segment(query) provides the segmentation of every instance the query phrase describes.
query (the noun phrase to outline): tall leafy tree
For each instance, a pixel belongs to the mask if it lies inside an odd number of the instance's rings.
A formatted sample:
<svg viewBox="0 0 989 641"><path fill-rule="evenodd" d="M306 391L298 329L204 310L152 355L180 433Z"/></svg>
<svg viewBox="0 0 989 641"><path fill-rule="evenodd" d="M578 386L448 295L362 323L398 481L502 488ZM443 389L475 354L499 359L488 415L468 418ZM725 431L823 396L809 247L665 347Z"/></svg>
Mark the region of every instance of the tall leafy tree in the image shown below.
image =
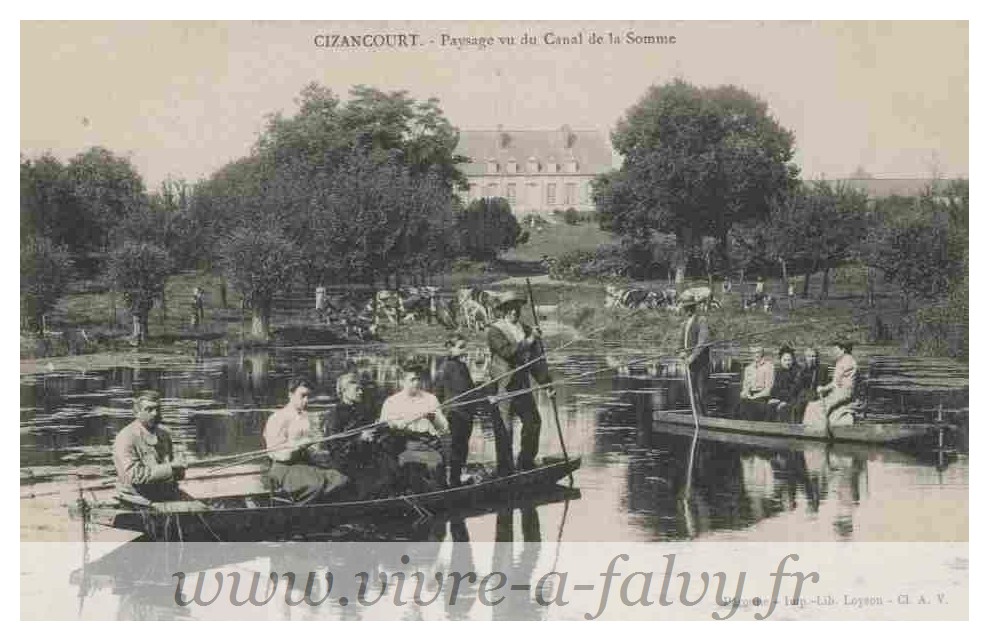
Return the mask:
<svg viewBox="0 0 989 641"><path fill-rule="evenodd" d="M500 252L515 246L519 240L523 230L512 213L510 203L504 198L491 198L489 199L477 199L471 202L464 211L459 214L456 225L458 241L461 251L475 260L492 260Z"/></svg>
<svg viewBox="0 0 989 641"><path fill-rule="evenodd" d="M130 309L133 323L133 331L132 338L139 343L143 342L149 337L148 324L150 312L156 301L163 296L167 278L172 268L172 261L166 249L152 242L137 242L129 240L120 244L110 254L106 266L108 278L114 289L122 294Z"/></svg>
<svg viewBox="0 0 989 641"><path fill-rule="evenodd" d="M225 238L219 251L226 276L233 287L243 294L244 303L252 313L251 334L254 338L265 339L270 338L272 305L275 295L287 286L299 268L300 254L298 247L275 227L267 226L259 218L255 224L238 229Z"/></svg>
<svg viewBox="0 0 989 641"><path fill-rule="evenodd" d="M28 237L22 240L20 252L20 298L22 323L32 329L43 333L45 327L44 318L53 308L66 289L71 274L72 266L71 258L67 250L44 237Z"/></svg>
<svg viewBox="0 0 989 641"><path fill-rule="evenodd" d="M73 196L71 219L75 228L78 250L105 253L109 251L114 242L114 232L122 222L147 206L147 196L143 180L129 160L101 147L93 147L69 160L66 169L66 177Z"/></svg>
<svg viewBox="0 0 989 641"><path fill-rule="evenodd" d="M641 100L628 110L612 135L613 146L625 158L621 169L594 182L594 197L597 209L612 220L613 229L626 236L641 236L652 229L676 234L681 245L692 250L704 235L713 236L727 252L729 230L736 223L765 217L773 201L796 185L798 168L792 163L794 136L773 118L765 101L735 86L699 88L679 79L661 86L652 86Z"/></svg>

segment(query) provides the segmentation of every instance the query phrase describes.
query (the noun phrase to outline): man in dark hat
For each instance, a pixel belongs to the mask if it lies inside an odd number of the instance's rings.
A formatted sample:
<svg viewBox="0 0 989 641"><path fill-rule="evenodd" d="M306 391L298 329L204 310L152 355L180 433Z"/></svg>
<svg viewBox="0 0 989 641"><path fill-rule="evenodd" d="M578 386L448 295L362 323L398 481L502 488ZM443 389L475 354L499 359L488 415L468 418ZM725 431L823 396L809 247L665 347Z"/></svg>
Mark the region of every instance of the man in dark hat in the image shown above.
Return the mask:
<svg viewBox="0 0 989 641"><path fill-rule="evenodd" d="M687 296L681 300L681 307L688 316L681 333L682 343L681 359L685 362L694 397L694 406L699 415L705 415L705 402L707 380L709 375L710 361L709 330L706 317L698 315L699 300L692 296Z"/></svg>
<svg viewBox="0 0 989 641"><path fill-rule="evenodd" d="M514 292L510 292L501 297L496 308L501 318L490 326L487 333L487 341L491 354L488 371L489 377L497 384L497 397L531 387L530 378L540 385L551 383L551 378L544 359L530 364L538 355L537 341L541 339L540 331L520 321L521 309L526 302L524 297ZM499 401L495 401L497 410L494 414L498 474L509 474L513 472L511 434L514 416L518 416L523 423L517 467L520 471L534 468L542 420L531 391ZM553 388L547 388L551 396L554 392ZM507 374L518 368L513 374Z"/></svg>

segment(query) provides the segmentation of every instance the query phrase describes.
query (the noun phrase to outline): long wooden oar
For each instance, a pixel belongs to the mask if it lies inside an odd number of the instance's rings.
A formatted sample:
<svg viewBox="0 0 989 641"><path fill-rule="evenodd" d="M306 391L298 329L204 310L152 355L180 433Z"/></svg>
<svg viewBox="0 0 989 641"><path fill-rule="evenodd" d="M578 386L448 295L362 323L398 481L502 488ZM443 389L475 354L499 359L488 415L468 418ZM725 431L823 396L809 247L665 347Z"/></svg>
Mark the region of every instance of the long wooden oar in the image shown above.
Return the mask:
<svg viewBox="0 0 989 641"><path fill-rule="evenodd" d="M554 416L554 420L563 456L568 469L568 478L569 486L572 488L574 484L570 463L558 414L558 408L555 394L551 394L550 398ZM541 333L539 318L535 304L530 280L527 277L526 281L527 291L536 330ZM541 338L537 342L539 356L541 357L545 354L545 350Z"/></svg>

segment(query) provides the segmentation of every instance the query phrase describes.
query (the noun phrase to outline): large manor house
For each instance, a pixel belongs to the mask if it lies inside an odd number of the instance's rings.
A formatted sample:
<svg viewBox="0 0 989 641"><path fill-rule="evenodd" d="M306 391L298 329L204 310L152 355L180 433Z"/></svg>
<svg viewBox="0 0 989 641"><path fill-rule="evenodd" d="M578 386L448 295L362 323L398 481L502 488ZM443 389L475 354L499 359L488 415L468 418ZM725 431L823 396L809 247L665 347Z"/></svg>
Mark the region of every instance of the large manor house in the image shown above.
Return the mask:
<svg viewBox="0 0 989 641"><path fill-rule="evenodd" d="M471 159L462 167L469 181L469 192L462 194L466 203L481 198L502 197L509 202L515 215L520 217L530 214L546 214L572 208L582 212L595 209L591 194L591 182L597 176L621 165L614 156L607 132L593 130L575 130L565 125L555 130L467 130L461 131L456 153ZM828 180L863 190L872 198L894 195L908 196L920 193L931 180L920 178L876 178L854 175L849 178Z"/></svg>
<svg viewBox="0 0 989 641"><path fill-rule="evenodd" d="M606 133L593 130L575 130L564 126L556 130L462 130L456 153L471 159L463 168L469 182L469 192L465 194L467 202L480 198L502 197L509 202L515 215L543 214L566 209L593 210L590 185L595 176L613 169L612 149Z"/></svg>

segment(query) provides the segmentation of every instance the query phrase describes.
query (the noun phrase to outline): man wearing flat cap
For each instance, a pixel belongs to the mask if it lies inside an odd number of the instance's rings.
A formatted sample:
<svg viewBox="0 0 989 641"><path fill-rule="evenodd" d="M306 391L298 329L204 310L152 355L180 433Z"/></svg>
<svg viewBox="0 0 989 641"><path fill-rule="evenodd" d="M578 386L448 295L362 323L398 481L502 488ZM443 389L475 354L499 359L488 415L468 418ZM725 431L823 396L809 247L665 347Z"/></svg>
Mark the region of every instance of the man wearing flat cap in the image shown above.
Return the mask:
<svg viewBox="0 0 989 641"><path fill-rule="evenodd" d="M552 382L544 359L531 363L539 354L537 343L541 338L540 331L520 321L521 309L527 300L518 293L508 292L501 297L497 305L498 320L488 328L487 340L491 355L488 372L489 376L497 387L497 397L531 387L530 378L540 385ZM497 411L493 412L495 428L498 474L509 474L516 470L533 469L539 445L541 418L532 394L528 392L496 402ZM522 423L519 454L516 465L512 460L512 436L513 416L518 416ZM554 390L549 388L548 393L552 395ZM519 371L507 374L520 367Z"/></svg>
<svg viewBox="0 0 989 641"><path fill-rule="evenodd" d="M697 315L699 302L695 296L687 294L681 301L681 307L688 316L680 335L682 350L680 354L686 365L694 397L693 405L700 416L705 414L705 397L707 380L709 373L710 359L709 330L707 320L704 316Z"/></svg>

